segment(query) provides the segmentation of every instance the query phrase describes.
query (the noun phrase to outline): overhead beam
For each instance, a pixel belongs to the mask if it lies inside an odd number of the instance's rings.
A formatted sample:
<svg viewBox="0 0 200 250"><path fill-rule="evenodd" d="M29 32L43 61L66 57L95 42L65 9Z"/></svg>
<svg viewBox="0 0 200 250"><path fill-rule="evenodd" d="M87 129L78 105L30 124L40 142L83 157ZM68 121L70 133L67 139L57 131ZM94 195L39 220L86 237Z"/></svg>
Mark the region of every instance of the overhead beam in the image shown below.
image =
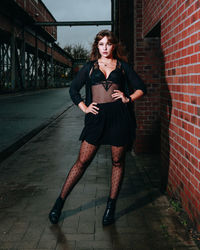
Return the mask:
<svg viewBox="0 0 200 250"><path fill-rule="evenodd" d="M111 25L114 23L111 21L60 21L56 22L35 22L34 25L39 26L71 26L69 27L74 26L92 26L107 25Z"/></svg>

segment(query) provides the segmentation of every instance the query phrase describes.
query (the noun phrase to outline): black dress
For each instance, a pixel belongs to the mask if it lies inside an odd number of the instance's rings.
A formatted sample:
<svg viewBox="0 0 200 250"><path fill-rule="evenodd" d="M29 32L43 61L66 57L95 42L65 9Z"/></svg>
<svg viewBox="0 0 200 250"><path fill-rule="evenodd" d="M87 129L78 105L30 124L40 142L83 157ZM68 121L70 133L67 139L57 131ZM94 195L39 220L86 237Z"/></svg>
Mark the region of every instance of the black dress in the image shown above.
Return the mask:
<svg viewBox="0 0 200 250"><path fill-rule="evenodd" d="M91 144L96 145L105 145L122 146L129 145L132 140L134 139L135 133L136 124L131 116L130 111L129 113L128 105L123 103L120 99L115 101L111 96L114 90L119 90L125 93L125 73L119 60L117 60L116 68L111 72L107 78L105 76L103 72L99 68L98 61L95 61L90 69L89 78L88 84L90 85L91 97L91 102L96 102L99 109L98 114L89 113L85 115L85 125L83 129L79 139L82 141L86 141ZM76 98L73 95L74 90L72 86L76 84L72 82L71 90L70 92L72 100ZM143 82L140 87L144 92L145 88ZM78 105L78 100L74 102ZM79 97L80 101L83 100Z"/></svg>

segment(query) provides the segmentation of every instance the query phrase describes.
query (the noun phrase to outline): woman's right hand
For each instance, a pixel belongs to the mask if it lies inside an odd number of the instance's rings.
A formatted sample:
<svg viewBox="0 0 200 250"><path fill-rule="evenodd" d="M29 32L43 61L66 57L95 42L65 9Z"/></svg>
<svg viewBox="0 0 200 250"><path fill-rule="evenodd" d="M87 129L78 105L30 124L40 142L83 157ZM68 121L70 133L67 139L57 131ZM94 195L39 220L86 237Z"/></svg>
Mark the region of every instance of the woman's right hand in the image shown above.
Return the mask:
<svg viewBox="0 0 200 250"><path fill-rule="evenodd" d="M85 112L86 114L91 113L96 114L94 115L98 114L99 107L98 109L97 105L96 107L97 103L93 102L86 108Z"/></svg>

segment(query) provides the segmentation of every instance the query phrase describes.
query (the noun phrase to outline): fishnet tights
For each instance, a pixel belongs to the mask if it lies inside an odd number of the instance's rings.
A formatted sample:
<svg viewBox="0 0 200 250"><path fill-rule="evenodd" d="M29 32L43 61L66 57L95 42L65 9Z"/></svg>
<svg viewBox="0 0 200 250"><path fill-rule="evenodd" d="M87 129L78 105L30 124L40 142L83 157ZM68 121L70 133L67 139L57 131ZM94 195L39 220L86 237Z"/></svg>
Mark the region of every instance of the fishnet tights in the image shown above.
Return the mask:
<svg viewBox="0 0 200 250"><path fill-rule="evenodd" d="M66 199L66 198L69 194L73 188L80 179L89 165L93 159L99 147L88 143L84 140L81 145L81 146L78 158L74 165L72 167L70 171L62 188L60 196L62 199ZM123 177L124 163L125 155L125 147L119 147L113 146L111 147L112 157L112 163L113 167L112 168L111 187L110 194L110 198L114 199L117 197L122 179Z"/></svg>
<svg viewBox="0 0 200 250"><path fill-rule="evenodd" d="M94 145L90 144L85 141L83 141L81 145L79 155L77 160L71 169L62 188L61 193L60 195L62 199L65 199L82 176L94 157L97 151L98 147Z"/></svg>
<svg viewBox="0 0 200 250"><path fill-rule="evenodd" d="M122 181L124 172L124 164L125 160L126 148L125 146L119 147L113 146L111 147L112 157L112 172L111 181L110 198L112 199L116 199L118 195Z"/></svg>

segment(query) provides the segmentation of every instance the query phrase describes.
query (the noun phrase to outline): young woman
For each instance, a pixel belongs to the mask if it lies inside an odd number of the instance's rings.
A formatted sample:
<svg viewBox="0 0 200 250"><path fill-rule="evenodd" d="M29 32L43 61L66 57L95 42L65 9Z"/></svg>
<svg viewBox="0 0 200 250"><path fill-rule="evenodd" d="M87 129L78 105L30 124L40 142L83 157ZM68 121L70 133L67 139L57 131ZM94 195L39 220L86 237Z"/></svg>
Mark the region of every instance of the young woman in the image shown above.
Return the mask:
<svg viewBox="0 0 200 250"><path fill-rule="evenodd" d="M142 96L146 91L145 85L132 68L132 66L125 62L126 58L122 53L122 48L113 33L108 30L102 30L96 36L93 44L90 61L81 69L73 81L70 88L70 93L72 100L85 114L85 125L80 136L81 144L79 155L77 160L71 169L62 188L61 192L49 214L50 221L54 224L58 223L65 200L73 188L82 176L94 157L99 145L111 145L112 165L111 187L106 209L102 221L103 225L108 225L114 222L114 215L116 202L123 176L126 148L134 138L134 129L135 125L128 109L128 104L133 102ZM86 87L86 98L85 103L79 92L84 84Z"/></svg>

